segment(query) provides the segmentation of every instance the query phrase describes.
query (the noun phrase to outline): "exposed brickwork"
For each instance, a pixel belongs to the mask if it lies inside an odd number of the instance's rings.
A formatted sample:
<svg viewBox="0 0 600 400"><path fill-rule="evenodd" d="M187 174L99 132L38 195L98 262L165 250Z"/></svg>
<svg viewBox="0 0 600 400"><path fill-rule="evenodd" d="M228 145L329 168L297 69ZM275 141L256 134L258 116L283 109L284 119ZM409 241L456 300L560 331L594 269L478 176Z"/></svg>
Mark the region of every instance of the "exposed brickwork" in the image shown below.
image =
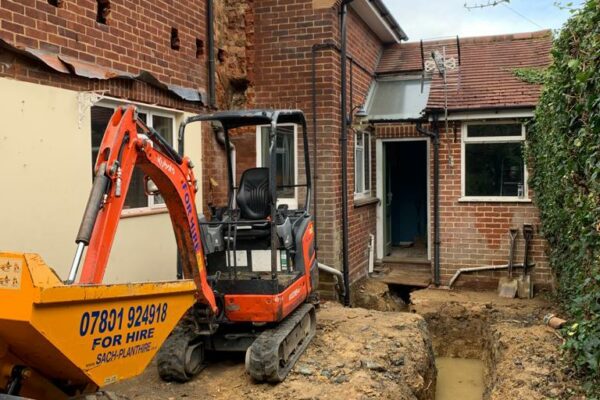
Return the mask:
<svg viewBox="0 0 600 400"><path fill-rule="evenodd" d="M254 0L226 0L214 2L215 22L215 60L217 77L216 82L217 108L222 110L252 108L254 103L253 74L255 61L254 56ZM204 191L210 195L204 201L219 206L226 206L228 193L227 178L227 162L226 153L223 145L218 143L211 128L204 131L203 142L204 161L203 166L203 179ZM236 166L237 182L242 171L251 166L255 166L254 156L255 148L253 134L239 135L230 131L232 143L237 149L236 154L238 162ZM211 187L210 183L211 179L219 183L218 187Z"/></svg>
<svg viewBox="0 0 600 400"><path fill-rule="evenodd" d="M453 140L455 131L451 130L446 135L442 128L440 147L440 194L441 278L442 284L446 285L457 269L464 267L471 267L496 264L506 264L509 250L508 229L513 228L521 229L524 224L533 224L535 232L531 247L531 259L536 265L533 271L534 281L539 284L549 285L553 281L545 251L546 242L539 235L539 215L534 203L488 202L461 202L461 157L460 124L456 124L457 141ZM413 124L377 125L376 134L378 139L420 137ZM457 282L458 286L465 284L487 285L496 283L491 277L505 276L506 272L484 272L475 274L466 274ZM520 231L518 238L515 259L515 263L522 263L524 254L524 240ZM431 181L430 193L433 193L433 166L430 167ZM430 159L433 160L433 146L430 146ZM433 217L428 231L433 233ZM433 201L430 214L433 216ZM450 154L453 159L452 165L449 158Z"/></svg>

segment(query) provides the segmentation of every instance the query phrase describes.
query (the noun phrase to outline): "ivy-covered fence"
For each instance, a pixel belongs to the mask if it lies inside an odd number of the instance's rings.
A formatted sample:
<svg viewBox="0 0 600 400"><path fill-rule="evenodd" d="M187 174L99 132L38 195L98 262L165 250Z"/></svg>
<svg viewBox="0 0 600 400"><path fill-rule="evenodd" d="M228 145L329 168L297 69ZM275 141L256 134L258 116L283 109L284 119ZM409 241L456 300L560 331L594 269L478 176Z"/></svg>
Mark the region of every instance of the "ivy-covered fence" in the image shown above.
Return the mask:
<svg viewBox="0 0 600 400"><path fill-rule="evenodd" d="M558 294L573 321L566 332L567 341L566 347L573 351L578 369L597 377L600 372L600 4L599 0L588 0L583 7L570 18L557 37L552 51L553 63L544 75L545 86L530 131L527 151L532 171L530 183L534 190L536 201L541 213L543 233L549 242L551 263L557 278Z"/></svg>

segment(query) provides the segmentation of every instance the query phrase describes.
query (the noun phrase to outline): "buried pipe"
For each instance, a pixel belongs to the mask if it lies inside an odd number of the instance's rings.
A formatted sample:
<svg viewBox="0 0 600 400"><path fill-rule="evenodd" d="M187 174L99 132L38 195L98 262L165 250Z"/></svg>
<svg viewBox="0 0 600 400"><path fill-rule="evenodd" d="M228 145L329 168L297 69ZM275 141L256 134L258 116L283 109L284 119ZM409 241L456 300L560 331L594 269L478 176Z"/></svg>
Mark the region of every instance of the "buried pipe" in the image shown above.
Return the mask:
<svg viewBox="0 0 600 400"><path fill-rule="evenodd" d="M448 288L452 288L453 284L459 277L462 273L471 272L489 271L502 270L508 269L509 265L507 263L502 265L491 265L476 267L472 267L462 268L456 271L452 278L449 280ZM513 264L511 268L523 268L524 264ZM532 268L536 264L530 264L527 268Z"/></svg>
<svg viewBox="0 0 600 400"><path fill-rule="evenodd" d="M321 263L318 263L318 267L321 271L329 273L333 275L336 282L336 288L340 295L341 296L346 296L344 274L339 270Z"/></svg>

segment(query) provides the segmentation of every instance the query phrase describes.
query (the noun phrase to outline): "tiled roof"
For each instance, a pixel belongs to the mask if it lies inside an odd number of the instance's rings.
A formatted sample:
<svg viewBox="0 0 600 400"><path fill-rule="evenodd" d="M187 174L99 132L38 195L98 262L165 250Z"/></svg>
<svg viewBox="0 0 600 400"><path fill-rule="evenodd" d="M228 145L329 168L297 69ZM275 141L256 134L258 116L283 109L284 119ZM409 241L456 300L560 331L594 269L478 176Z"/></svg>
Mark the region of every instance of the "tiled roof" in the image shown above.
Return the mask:
<svg viewBox="0 0 600 400"><path fill-rule="evenodd" d="M510 107L531 107L536 105L540 92L540 86L523 82L514 76L514 69L526 67L545 67L549 65L552 40L551 31L546 30L536 32L479 37L461 38L460 43L461 66L447 73L447 86L448 108L452 110L482 109ZM421 73L422 67L420 42L411 42L389 46L385 51L377 70L377 74ZM458 58L459 47L455 39L423 42L425 60L431 59L431 52L436 49L441 53L445 50L447 58ZM427 109L443 109L445 102L445 93L443 79L435 72L432 77L432 84Z"/></svg>

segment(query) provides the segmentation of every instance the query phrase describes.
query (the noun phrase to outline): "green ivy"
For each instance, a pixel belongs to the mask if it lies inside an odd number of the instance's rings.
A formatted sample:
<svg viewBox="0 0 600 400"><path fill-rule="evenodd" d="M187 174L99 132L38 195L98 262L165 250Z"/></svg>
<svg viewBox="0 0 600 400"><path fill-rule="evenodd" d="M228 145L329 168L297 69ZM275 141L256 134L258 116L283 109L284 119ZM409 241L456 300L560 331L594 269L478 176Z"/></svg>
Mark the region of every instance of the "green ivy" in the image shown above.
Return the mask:
<svg viewBox="0 0 600 400"><path fill-rule="evenodd" d="M532 169L530 184L534 190L542 221L542 230L550 246L550 261L556 276L559 296L574 322L565 332L567 339L565 347L571 351L578 369L597 379L600 373L600 5L599 0L588 0L579 11L574 13L556 38L552 51L553 63L544 74L544 87L529 134L527 153ZM591 385L593 391L600 392L597 385Z"/></svg>
<svg viewBox="0 0 600 400"><path fill-rule="evenodd" d="M546 80L547 74L547 70L543 68L517 68L512 71L515 76L519 79L527 83L534 84L544 84Z"/></svg>

